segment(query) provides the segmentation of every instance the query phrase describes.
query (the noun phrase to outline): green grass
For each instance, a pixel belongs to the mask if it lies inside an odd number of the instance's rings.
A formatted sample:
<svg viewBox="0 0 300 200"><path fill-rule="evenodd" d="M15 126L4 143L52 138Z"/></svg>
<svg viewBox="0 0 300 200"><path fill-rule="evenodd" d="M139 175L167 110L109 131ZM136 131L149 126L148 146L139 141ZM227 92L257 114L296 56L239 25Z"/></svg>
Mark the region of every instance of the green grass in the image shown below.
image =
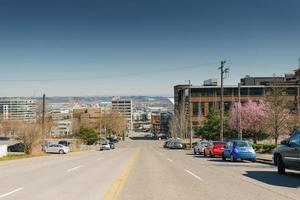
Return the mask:
<svg viewBox="0 0 300 200"><path fill-rule="evenodd" d="M21 159L33 157L32 155L24 154L10 154L6 156L0 158L0 161L12 160Z"/></svg>

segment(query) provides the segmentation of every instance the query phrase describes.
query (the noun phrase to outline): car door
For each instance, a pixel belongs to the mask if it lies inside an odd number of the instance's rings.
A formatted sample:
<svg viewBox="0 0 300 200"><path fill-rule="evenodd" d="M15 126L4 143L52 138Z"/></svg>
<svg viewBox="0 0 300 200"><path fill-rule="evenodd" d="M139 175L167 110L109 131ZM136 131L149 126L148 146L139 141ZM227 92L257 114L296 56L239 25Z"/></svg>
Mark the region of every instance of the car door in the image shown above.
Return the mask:
<svg viewBox="0 0 300 200"><path fill-rule="evenodd" d="M46 152L51 153L53 153L53 146L55 145L49 145L46 150Z"/></svg>
<svg viewBox="0 0 300 200"><path fill-rule="evenodd" d="M230 156L232 149L232 145L233 147L232 142L228 142L224 150L224 153L225 157L230 157Z"/></svg>
<svg viewBox="0 0 300 200"><path fill-rule="evenodd" d="M295 133L290 139L289 138L288 145L282 153L283 158L284 162L288 168L297 169L299 169L300 167L300 131L299 133Z"/></svg>

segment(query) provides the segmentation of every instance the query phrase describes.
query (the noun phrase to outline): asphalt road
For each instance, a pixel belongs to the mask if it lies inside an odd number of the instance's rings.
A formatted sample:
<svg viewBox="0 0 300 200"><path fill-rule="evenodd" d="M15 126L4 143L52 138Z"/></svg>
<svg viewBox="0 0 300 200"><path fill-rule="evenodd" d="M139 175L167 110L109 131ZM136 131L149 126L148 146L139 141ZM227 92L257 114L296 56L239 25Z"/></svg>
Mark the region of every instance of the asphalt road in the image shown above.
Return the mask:
<svg viewBox="0 0 300 200"><path fill-rule="evenodd" d="M144 140L140 137L119 144L116 150L103 152L93 151L64 155L56 155L13 161L0 162L0 199L23 200L52 199L75 200L107 200L111 199L130 200L163 200L206 199L243 200L254 199L259 200L300 199L300 172L288 172L286 176L277 175L275 168L269 165L247 162L224 162L217 158L204 158L200 156L194 156L191 151L162 149L162 141Z"/></svg>

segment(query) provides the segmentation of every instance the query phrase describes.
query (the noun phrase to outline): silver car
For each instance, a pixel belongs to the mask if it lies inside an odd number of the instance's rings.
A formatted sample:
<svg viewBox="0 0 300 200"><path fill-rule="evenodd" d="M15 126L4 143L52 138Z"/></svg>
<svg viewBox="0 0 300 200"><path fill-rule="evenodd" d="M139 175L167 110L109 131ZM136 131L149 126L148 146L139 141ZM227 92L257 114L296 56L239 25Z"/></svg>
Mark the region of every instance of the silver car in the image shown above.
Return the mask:
<svg viewBox="0 0 300 200"><path fill-rule="evenodd" d="M199 154L203 154L204 150L204 148L208 145L208 141L200 141L197 143L198 144L194 146L194 153L195 155Z"/></svg>
<svg viewBox="0 0 300 200"><path fill-rule="evenodd" d="M106 150L110 150L111 148L110 144L108 143L104 143L100 145L100 151Z"/></svg>
<svg viewBox="0 0 300 200"><path fill-rule="evenodd" d="M53 153L66 154L70 151L69 147L64 146L59 144L52 144L46 147L45 148L45 152L48 153Z"/></svg>
<svg viewBox="0 0 300 200"><path fill-rule="evenodd" d="M111 148L110 142L106 139L105 138L101 138L100 141L100 149L99 150L101 151L106 150L110 150Z"/></svg>

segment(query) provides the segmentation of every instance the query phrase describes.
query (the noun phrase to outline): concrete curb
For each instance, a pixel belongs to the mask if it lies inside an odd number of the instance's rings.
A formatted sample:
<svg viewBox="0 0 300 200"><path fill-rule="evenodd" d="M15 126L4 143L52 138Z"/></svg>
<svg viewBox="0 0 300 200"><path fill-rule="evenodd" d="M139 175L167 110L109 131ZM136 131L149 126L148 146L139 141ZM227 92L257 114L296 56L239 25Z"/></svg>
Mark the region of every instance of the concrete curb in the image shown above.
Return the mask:
<svg viewBox="0 0 300 200"><path fill-rule="evenodd" d="M256 161L258 163L270 165L274 165L272 160L267 159L257 158Z"/></svg>

